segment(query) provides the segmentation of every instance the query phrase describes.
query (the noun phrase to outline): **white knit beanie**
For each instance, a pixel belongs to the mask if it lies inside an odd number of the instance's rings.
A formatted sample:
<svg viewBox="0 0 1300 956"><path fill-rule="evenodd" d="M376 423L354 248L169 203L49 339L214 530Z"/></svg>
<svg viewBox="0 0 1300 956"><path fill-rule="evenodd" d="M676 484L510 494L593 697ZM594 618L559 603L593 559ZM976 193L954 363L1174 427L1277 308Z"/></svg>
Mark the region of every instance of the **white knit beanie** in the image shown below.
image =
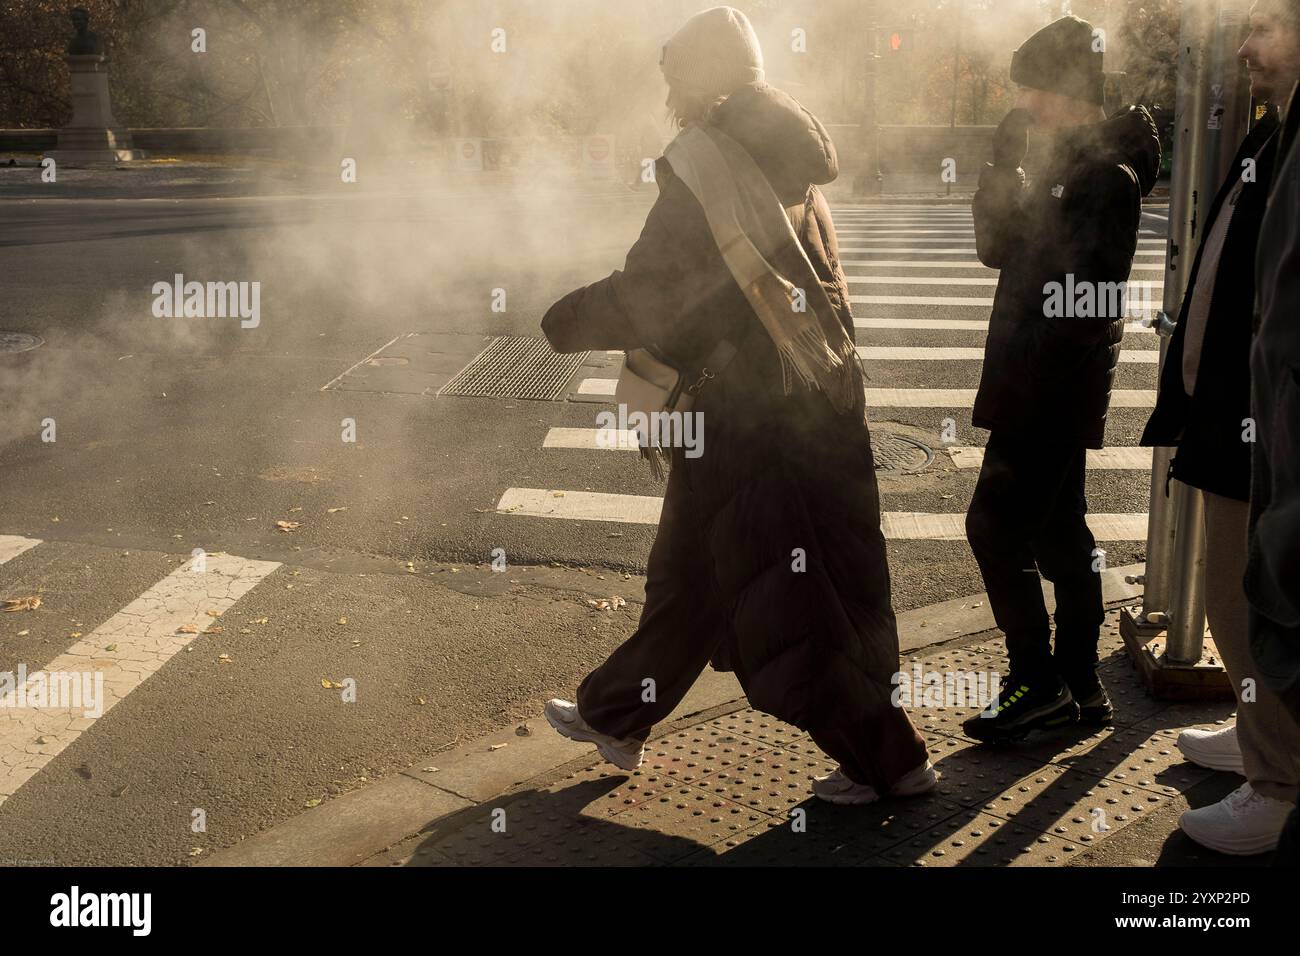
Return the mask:
<svg viewBox="0 0 1300 956"><path fill-rule="evenodd" d="M690 18L664 45L660 66L669 84L685 93L709 97L727 96L743 85L762 82L764 78L763 57L757 36L744 12L728 6L720 6L703 11Z"/></svg>

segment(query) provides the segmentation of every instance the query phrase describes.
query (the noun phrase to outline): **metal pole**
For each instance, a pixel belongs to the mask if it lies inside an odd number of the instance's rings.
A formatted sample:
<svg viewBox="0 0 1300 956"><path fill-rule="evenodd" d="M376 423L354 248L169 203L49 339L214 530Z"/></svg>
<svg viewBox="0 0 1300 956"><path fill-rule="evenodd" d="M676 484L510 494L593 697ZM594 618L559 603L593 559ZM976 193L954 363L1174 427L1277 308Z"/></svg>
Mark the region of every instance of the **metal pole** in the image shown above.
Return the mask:
<svg viewBox="0 0 1300 956"><path fill-rule="evenodd" d="M879 154L880 131L877 120L876 103L876 90L879 55L878 50L878 24L876 18L876 7L874 2L867 17L868 41L868 50L865 62L865 101L862 126L862 132L865 138L864 165L855 182L855 192L864 195L879 195L883 189L883 176L880 169Z"/></svg>
<svg viewBox="0 0 1300 956"><path fill-rule="evenodd" d="M1208 69L1208 109L1198 120L1205 126L1199 168L1199 205L1207 210L1224 181L1232 174L1231 164L1248 127L1250 100L1245 70L1235 54L1243 39L1247 12L1246 0L1219 0L1205 61ZM1195 664L1201 657L1205 626L1204 588L1205 568L1204 505L1202 493L1185 487L1176 520L1176 551L1170 591L1170 616L1167 633L1167 654L1172 663ZM1203 234L1203 221L1196 225Z"/></svg>
<svg viewBox="0 0 1300 956"><path fill-rule="evenodd" d="M1202 154L1208 87L1206 56L1208 49L1206 34L1211 30L1215 3L1192 2L1183 4L1176 75L1175 121L1166 265L1161 312L1149 323L1160 336L1158 374L1162 373L1168 346L1183 299L1199 236L1197 228L1197 164ZM1175 545L1177 502L1174 496L1183 486L1174 486L1167 480L1173 449L1159 446L1153 452L1142 620L1153 625L1166 625Z"/></svg>
<svg viewBox="0 0 1300 956"><path fill-rule="evenodd" d="M1166 656L1172 664L1194 665L1201 659L1205 625L1205 611L1204 594L1206 561L1205 546L1204 498L1200 490L1178 482L1177 545L1166 638Z"/></svg>
<svg viewBox="0 0 1300 956"><path fill-rule="evenodd" d="M1245 133L1249 100L1244 72L1236 56L1245 23L1246 0L1208 0L1184 4L1180 28L1174 157L1163 308L1153 323L1161 338L1159 367L1161 371L1187 288L1188 275L1202 237L1205 213L1229 173L1232 159ZM1199 491L1167 478L1172 449L1157 448L1153 457L1143 617L1150 624L1168 624L1167 646L1170 662L1192 664L1200 659L1204 634L1204 503Z"/></svg>
<svg viewBox="0 0 1300 956"><path fill-rule="evenodd" d="M959 69L962 34L962 18L964 11L964 2L958 0L953 70L952 91L950 119L950 134L954 150L956 146L955 130L958 100ZM946 184L946 195L951 195L951 178Z"/></svg>

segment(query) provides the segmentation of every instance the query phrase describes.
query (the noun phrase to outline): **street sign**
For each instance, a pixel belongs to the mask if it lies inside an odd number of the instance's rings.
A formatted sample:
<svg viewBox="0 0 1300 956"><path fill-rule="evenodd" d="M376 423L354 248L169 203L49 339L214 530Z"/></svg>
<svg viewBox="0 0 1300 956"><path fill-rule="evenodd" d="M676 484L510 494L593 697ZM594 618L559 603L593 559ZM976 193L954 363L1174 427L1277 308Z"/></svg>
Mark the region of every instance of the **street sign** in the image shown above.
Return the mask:
<svg viewBox="0 0 1300 956"><path fill-rule="evenodd" d="M479 172L483 170L483 152L481 139L455 139L453 143L453 157L455 166L458 170Z"/></svg>

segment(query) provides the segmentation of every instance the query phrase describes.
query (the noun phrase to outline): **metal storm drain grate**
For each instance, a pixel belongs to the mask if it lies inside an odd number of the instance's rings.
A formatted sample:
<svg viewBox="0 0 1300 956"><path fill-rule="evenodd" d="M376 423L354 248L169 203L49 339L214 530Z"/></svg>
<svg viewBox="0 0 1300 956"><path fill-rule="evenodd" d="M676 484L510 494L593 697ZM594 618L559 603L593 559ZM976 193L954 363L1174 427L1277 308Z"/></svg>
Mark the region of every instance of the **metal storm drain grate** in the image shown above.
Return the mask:
<svg viewBox="0 0 1300 956"><path fill-rule="evenodd" d="M908 473L920 471L929 465L934 459L935 455L932 449L919 441L903 435L885 433L873 430L871 444L876 470L882 471Z"/></svg>
<svg viewBox="0 0 1300 956"><path fill-rule="evenodd" d="M0 330L0 352L21 352L34 349L42 345L44 341L41 337L25 333Z"/></svg>
<svg viewBox="0 0 1300 956"><path fill-rule="evenodd" d="M544 339L516 336L503 336L497 338L438 392L438 396L490 397L538 400L553 400L559 397L574 374L587 358L588 352L566 355L556 354Z"/></svg>

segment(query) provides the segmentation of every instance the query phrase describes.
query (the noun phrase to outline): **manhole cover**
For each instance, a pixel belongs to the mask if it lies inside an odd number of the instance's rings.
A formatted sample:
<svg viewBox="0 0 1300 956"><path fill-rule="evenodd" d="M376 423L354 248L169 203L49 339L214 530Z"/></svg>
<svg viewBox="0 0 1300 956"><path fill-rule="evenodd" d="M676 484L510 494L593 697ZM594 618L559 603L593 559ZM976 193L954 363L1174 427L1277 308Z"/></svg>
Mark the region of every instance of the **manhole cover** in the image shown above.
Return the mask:
<svg viewBox="0 0 1300 956"><path fill-rule="evenodd" d="M41 337L25 333L6 331L0 330L0 352L21 352L34 349L42 345L44 341Z"/></svg>
<svg viewBox="0 0 1300 956"><path fill-rule="evenodd" d="M922 470L932 462L935 456L933 450L923 443L904 435L875 433L872 437L871 444L876 470L889 472L910 473Z"/></svg>
<svg viewBox="0 0 1300 956"><path fill-rule="evenodd" d="M516 336L496 337L482 353L437 392L439 396L493 397L540 400L553 400L559 397L577 370L586 359L588 352L566 355L555 353L544 339Z"/></svg>

